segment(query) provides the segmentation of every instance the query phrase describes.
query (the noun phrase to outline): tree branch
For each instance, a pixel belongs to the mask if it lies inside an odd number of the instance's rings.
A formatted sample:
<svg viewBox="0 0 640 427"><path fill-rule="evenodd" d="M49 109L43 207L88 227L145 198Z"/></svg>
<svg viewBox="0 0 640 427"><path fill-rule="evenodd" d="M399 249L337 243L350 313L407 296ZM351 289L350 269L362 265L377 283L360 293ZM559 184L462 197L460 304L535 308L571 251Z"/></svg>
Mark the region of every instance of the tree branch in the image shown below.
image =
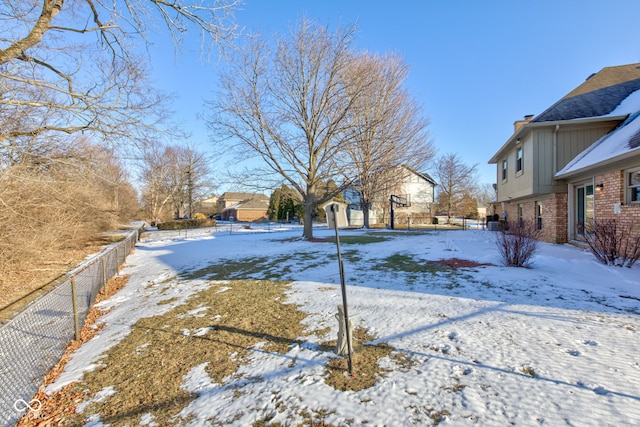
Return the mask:
<svg viewBox="0 0 640 427"><path fill-rule="evenodd" d="M16 41L6 49L0 51L0 65L4 64L19 57L23 52L41 42L44 34L49 28L49 26L54 17L59 13L63 6L64 0L43 0L43 7L40 16L33 26L31 30L27 36L21 39Z"/></svg>

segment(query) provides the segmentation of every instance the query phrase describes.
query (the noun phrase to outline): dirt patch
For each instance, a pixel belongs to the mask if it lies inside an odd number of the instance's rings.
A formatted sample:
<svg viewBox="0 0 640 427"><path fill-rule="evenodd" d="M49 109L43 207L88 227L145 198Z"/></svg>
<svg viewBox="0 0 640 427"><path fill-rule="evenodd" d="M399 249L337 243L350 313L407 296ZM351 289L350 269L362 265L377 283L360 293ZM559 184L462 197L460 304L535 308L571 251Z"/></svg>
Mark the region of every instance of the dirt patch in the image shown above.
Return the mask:
<svg viewBox="0 0 640 427"><path fill-rule="evenodd" d="M485 266L494 266L494 264L488 263L479 263L474 261L461 259L457 258L452 258L448 259L443 259L436 261L430 261L429 264L436 264L447 267L452 269L456 269L473 268Z"/></svg>

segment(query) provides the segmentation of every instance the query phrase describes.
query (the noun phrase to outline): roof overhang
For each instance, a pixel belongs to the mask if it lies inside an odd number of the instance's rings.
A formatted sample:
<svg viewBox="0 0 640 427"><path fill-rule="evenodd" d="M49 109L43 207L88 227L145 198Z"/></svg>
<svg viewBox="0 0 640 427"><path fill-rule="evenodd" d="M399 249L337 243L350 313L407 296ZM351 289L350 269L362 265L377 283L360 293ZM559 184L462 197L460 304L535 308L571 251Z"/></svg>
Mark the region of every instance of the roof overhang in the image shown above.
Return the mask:
<svg viewBox="0 0 640 427"><path fill-rule="evenodd" d="M557 174L553 177L556 179L569 180L575 177L579 177L582 175L590 175L611 169L611 166L632 159L640 157L640 149L636 149L614 157L610 158L600 162L593 164L562 174Z"/></svg>

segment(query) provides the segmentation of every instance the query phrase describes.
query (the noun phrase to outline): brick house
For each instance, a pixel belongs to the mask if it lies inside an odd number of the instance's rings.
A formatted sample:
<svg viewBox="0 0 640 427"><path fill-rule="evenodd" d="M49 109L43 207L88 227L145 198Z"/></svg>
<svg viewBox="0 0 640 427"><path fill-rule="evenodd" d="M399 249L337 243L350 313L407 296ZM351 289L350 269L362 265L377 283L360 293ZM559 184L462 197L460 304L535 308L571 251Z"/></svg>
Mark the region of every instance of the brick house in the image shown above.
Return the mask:
<svg viewBox="0 0 640 427"><path fill-rule="evenodd" d="M528 116L514 123L514 133L488 162L497 165L496 202L492 205L493 212L508 220L518 219L535 221L542 234L541 240L556 243L562 243L582 240L590 225L596 221L614 219L619 223L640 224L640 63L605 68L590 77L575 89L537 116Z"/></svg>
<svg viewBox="0 0 640 427"><path fill-rule="evenodd" d="M269 203L269 198L263 194L238 192L226 192L217 199L218 207L218 213L225 221L230 219L240 221L254 221L268 218L267 214Z"/></svg>

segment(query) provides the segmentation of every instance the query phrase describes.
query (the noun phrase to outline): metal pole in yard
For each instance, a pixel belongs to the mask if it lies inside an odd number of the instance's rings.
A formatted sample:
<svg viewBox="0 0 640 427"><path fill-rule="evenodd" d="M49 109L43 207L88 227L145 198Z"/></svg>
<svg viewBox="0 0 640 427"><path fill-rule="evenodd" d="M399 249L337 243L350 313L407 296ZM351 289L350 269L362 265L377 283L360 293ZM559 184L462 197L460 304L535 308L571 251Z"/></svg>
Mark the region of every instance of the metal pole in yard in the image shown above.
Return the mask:
<svg viewBox="0 0 640 427"><path fill-rule="evenodd" d="M348 367L349 375L353 378L352 346L351 333L349 326L349 320L347 300L344 272L343 263L341 256L337 214L339 205L335 203L331 205L331 211L334 217L334 225L336 240L341 286L343 306L344 308L344 318L347 342L348 356Z"/></svg>

